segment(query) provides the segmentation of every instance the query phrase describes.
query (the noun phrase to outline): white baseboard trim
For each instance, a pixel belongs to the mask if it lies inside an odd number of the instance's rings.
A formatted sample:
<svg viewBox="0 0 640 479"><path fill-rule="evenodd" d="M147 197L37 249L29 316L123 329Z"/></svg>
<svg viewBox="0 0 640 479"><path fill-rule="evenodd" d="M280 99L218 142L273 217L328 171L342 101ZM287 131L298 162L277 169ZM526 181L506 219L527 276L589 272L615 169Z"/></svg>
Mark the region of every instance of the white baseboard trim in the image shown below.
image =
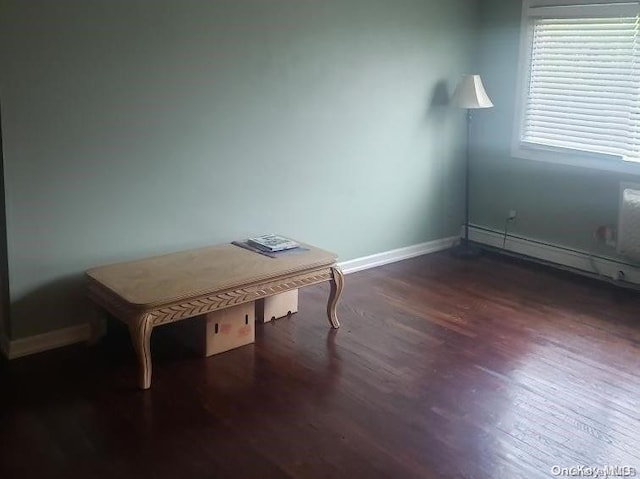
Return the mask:
<svg viewBox="0 0 640 479"><path fill-rule="evenodd" d="M4 333L0 333L0 353L8 359L10 358L10 342L6 335Z"/></svg>
<svg viewBox="0 0 640 479"><path fill-rule="evenodd" d="M88 340L91 333L90 324L83 324L81 325L65 328L42 334L28 337L11 341L9 345L8 358L14 359L81 342Z"/></svg>
<svg viewBox="0 0 640 479"><path fill-rule="evenodd" d="M450 248L455 242L459 240L458 236L440 239L376 254L339 263L339 265L344 273L348 274L416 257L444 250Z"/></svg>
<svg viewBox="0 0 640 479"><path fill-rule="evenodd" d="M583 251L573 250L557 245L549 244L526 238L508 235L503 249L504 233L472 225L469 229L469 239L475 242L510 252L551 263L606 280L613 280L620 283L640 284L640 268L628 263L614 259L595 256Z"/></svg>

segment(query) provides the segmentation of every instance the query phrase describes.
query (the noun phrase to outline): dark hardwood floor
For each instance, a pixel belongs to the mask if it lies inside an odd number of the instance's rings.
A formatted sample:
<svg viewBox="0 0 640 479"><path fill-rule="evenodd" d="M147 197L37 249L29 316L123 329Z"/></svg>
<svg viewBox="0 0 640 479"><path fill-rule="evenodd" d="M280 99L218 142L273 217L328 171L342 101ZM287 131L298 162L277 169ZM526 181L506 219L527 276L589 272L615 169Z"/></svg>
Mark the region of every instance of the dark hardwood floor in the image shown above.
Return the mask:
<svg viewBox="0 0 640 479"><path fill-rule="evenodd" d="M640 466L640 294L540 266L491 255L467 263L441 253L347 276L339 311L343 328L331 332L325 314L328 285L301 290L299 314L257 327L256 344L207 359L196 358L173 341L170 328L155 330L153 339L154 373L152 389L145 393L135 389L135 364L126 331L115 327L98 347L79 345L0 365L0 478L60 477L123 478L416 478L554 478L552 466Z"/></svg>

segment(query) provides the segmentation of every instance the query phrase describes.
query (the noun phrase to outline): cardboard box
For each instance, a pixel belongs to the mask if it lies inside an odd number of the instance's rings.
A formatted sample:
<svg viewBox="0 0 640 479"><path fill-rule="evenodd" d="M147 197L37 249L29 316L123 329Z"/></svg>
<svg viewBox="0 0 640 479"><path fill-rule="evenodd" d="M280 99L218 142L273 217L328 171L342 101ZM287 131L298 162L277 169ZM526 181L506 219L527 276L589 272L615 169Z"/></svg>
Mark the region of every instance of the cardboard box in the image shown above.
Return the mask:
<svg viewBox="0 0 640 479"><path fill-rule="evenodd" d="M207 357L246 345L255 343L255 302L250 302L216 311L200 317L182 321L176 325L175 335L186 345L197 353Z"/></svg>
<svg viewBox="0 0 640 479"><path fill-rule="evenodd" d="M263 323L295 313L298 311L298 289L293 290L278 294L256 301L256 317L259 322Z"/></svg>

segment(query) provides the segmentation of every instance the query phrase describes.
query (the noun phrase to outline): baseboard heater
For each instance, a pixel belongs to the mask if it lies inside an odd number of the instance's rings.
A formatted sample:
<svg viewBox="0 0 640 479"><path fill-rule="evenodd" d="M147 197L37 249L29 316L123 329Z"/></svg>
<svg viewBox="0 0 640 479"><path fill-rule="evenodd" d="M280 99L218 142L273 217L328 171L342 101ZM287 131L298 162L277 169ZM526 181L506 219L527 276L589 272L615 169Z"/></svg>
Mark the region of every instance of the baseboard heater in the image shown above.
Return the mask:
<svg viewBox="0 0 640 479"><path fill-rule="evenodd" d="M508 234L505 240L504 232L473 225L470 228L470 240L479 244L490 251L514 257L563 270L602 280L640 291L640 269L632 264L612 258L603 257L532 239Z"/></svg>

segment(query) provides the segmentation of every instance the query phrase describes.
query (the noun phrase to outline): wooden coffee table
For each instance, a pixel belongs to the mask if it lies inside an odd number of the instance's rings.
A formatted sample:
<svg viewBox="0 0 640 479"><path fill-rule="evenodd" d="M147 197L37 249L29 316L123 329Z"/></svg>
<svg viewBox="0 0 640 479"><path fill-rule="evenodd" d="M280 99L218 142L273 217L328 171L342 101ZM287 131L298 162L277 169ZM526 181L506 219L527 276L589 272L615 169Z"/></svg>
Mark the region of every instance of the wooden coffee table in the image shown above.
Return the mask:
<svg viewBox="0 0 640 479"><path fill-rule="evenodd" d="M133 344L139 361L139 386L143 389L150 388L152 369L150 346L150 337L154 327L185 319L302 287L327 281L332 283L326 312L332 328L339 328L336 306L344 285L343 275L336 263L336 255L305 244L306 251L291 252L272 258L229 244L225 244L140 260L99 267L87 271L89 296L94 303L128 325Z"/></svg>

